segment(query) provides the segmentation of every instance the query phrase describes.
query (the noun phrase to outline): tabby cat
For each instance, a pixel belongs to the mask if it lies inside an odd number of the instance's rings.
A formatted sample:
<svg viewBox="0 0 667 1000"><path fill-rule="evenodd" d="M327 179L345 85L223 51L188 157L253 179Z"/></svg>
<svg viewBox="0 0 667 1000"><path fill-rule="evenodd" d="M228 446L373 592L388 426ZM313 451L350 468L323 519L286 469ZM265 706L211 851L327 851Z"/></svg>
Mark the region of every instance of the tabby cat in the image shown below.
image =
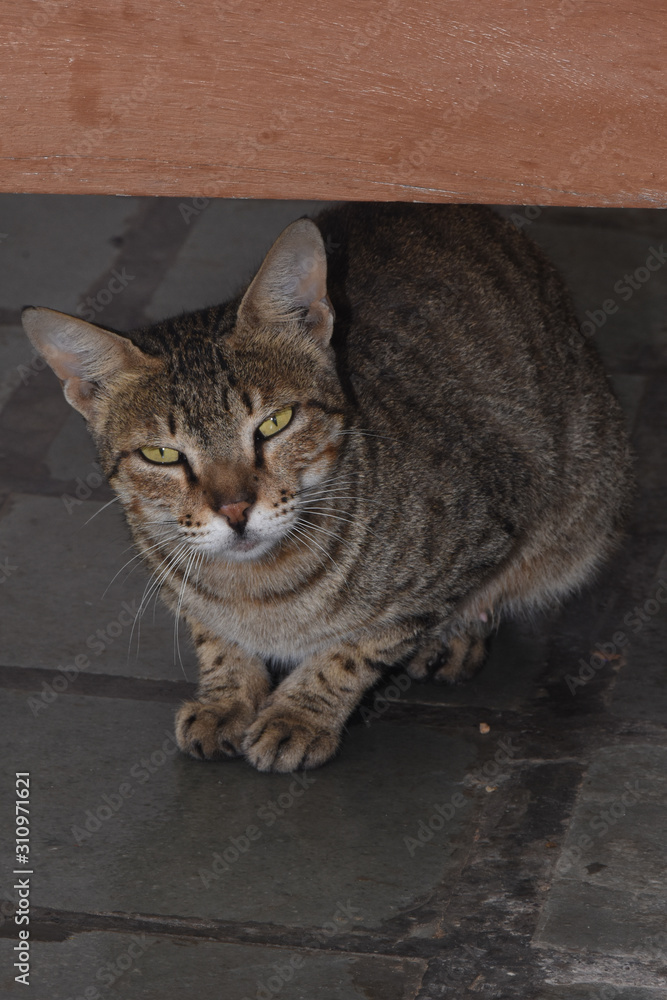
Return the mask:
<svg viewBox="0 0 667 1000"><path fill-rule="evenodd" d="M350 203L293 223L278 237L246 291L231 301L121 336L49 309L26 308L22 318L27 334L63 383L66 399L87 419L105 471L122 504L134 538L168 605L189 622L201 667L197 695L176 713L176 736L182 750L202 760L242 755L260 771L289 771L321 765L337 751L345 721L386 669L401 662L413 676L454 681L471 676L484 659L486 636L501 616L552 604L581 587L616 543L628 505L630 465L621 414L593 348L578 332L569 299L559 276L532 243L489 209L480 207Z"/></svg>

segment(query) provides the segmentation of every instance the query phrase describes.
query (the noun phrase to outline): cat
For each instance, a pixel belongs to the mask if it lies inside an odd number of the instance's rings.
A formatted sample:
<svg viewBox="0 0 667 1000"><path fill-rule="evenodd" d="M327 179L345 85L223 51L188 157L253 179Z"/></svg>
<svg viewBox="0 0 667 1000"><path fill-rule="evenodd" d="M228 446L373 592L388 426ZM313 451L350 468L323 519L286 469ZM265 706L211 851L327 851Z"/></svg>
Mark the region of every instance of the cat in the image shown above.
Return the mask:
<svg viewBox="0 0 667 1000"><path fill-rule="evenodd" d="M413 677L455 681L472 676L485 658L487 637L502 616L551 606L583 586L618 542L630 503L632 476L623 418L592 345L579 334L567 290L555 269L525 236L489 209L475 205L345 204L293 223L277 238L248 288L229 302L121 335L45 308L26 308L22 322L32 343L61 380L66 398L87 420L106 474L121 503L134 538L168 605L188 621L201 668L196 698L178 709L175 732L180 749L201 760L242 756L259 770L285 772L321 765L337 752L346 719L387 669L402 663ZM276 661L283 667L277 683L269 667Z"/></svg>

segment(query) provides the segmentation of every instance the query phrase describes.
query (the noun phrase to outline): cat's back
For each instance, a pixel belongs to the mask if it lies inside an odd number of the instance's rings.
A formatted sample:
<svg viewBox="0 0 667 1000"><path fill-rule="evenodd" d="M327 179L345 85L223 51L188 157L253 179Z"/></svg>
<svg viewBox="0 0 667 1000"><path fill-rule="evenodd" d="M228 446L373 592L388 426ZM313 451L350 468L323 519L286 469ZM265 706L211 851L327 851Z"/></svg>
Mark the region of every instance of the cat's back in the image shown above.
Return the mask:
<svg viewBox="0 0 667 1000"><path fill-rule="evenodd" d="M321 214L317 219L327 247L330 286L337 310L338 346L358 371L390 377L393 362L410 363L410 359L424 353L431 362L419 375L438 379L443 373L440 364L472 387L504 380L504 391L530 391L539 364L550 364L550 385L569 367L565 355L583 344L569 344L575 321L569 298L560 276L535 245L505 220L483 205L348 204ZM597 359L592 352L583 350L583 367L597 369ZM561 386L568 393L572 387L571 366Z"/></svg>
<svg viewBox="0 0 667 1000"><path fill-rule="evenodd" d="M317 220L327 248L331 295L337 315L335 345L341 370L366 429L402 441L403 448L380 447L376 457L386 476L391 462L398 476L429 491L443 471L459 480L458 492L488 490L489 481L497 482L509 506L518 495L510 481L513 468L517 484L530 482L536 501L555 507L567 503L577 490L596 497L606 489L622 507L630 475L623 419L594 348L579 333L569 295L558 272L539 249L512 225L485 206L397 204L348 204L323 213Z"/></svg>

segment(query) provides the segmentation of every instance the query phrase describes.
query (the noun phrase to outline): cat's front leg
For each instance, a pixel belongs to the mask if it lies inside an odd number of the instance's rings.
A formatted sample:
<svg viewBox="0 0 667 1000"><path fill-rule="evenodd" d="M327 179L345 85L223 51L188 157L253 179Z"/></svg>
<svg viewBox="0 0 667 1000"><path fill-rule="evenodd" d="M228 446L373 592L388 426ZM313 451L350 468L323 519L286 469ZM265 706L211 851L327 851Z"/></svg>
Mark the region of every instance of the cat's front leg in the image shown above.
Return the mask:
<svg viewBox="0 0 667 1000"><path fill-rule="evenodd" d="M270 690L270 678L263 662L234 645L210 634L198 626L192 625L192 633L199 660L200 674L196 700L185 702L177 711L175 723L176 740L181 750L199 759L221 759L239 756L244 735L256 717Z"/></svg>
<svg viewBox="0 0 667 1000"><path fill-rule="evenodd" d="M358 646L342 645L308 659L285 678L268 699L247 732L243 742L243 751L248 761L260 771L290 772L299 769L317 767L331 758L337 751L344 723L360 701L365 691L377 682L386 666L396 661L406 654L406 635L383 635L374 640L366 640Z"/></svg>

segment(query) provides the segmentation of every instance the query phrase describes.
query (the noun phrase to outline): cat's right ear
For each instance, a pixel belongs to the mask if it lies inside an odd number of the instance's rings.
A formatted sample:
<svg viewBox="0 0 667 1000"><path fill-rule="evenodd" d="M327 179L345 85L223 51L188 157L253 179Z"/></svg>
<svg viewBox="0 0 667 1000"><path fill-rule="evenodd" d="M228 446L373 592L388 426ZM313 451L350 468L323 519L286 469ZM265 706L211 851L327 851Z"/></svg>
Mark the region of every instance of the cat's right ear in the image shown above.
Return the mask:
<svg viewBox="0 0 667 1000"><path fill-rule="evenodd" d="M296 319L300 320L314 342L323 348L328 345L333 332L334 310L327 293L327 265L325 248L321 233L313 221L305 217L289 225L276 240L244 296L238 311L238 320L252 326L259 324L275 324Z"/></svg>
<svg viewBox="0 0 667 1000"><path fill-rule="evenodd" d="M155 360L146 355L128 339L95 326L83 320L46 308L26 307L21 316L24 329L36 350L50 366L61 382L65 396L69 403L89 420L94 418L98 401L112 382L121 383L124 376L155 366Z"/></svg>

